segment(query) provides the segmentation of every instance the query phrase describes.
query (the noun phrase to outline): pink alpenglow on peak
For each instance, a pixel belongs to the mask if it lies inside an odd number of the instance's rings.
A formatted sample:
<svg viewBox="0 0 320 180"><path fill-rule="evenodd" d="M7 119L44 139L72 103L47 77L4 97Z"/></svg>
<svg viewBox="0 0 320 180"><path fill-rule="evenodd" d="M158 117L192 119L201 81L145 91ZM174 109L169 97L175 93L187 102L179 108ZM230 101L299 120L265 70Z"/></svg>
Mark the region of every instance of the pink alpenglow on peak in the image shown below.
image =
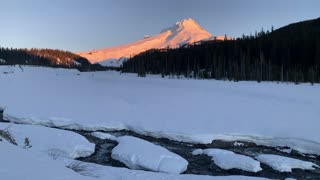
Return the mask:
<svg viewBox="0 0 320 180"><path fill-rule="evenodd" d="M142 39L137 41L126 44L113 47L100 49L76 53L79 55L88 59L92 63L99 63L105 66L119 66L123 63L114 63L115 59L126 58L133 56L145 51L152 49L157 49L169 47L174 48L187 44L203 40L208 39L213 36L205 30L192 19L190 18L177 23L170 27L163 30L158 34L142 38ZM112 63L107 62L111 60Z"/></svg>

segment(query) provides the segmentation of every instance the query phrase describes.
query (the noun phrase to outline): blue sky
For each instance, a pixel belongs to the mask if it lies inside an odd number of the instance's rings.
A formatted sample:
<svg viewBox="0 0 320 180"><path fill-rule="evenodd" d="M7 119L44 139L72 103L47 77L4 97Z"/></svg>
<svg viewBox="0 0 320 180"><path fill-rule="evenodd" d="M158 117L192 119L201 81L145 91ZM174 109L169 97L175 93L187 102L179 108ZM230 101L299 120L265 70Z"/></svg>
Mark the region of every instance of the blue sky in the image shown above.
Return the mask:
<svg viewBox="0 0 320 180"><path fill-rule="evenodd" d="M226 34L233 37L238 37L243 34L249 34L261 29L270 29L272 25L276 28L286 25L290 23L320 17L320 0L314 0L199 0L0 0L0 46L4 47L25 48L30 48L34 47L43 48L55 48L72 51L80 51L117 45L140 39L147 34L154 34L158 33L163 29L174 24L176 22L186 18L192 18L213 35L222 35Z"/></svg>

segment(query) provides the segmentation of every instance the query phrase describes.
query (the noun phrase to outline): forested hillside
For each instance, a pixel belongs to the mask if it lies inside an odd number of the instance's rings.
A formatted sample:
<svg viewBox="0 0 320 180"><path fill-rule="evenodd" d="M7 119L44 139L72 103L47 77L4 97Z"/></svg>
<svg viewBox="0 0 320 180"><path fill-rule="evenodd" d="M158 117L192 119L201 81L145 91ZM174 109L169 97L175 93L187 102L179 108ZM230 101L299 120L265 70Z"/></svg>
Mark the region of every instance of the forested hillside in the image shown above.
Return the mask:
<svg viewBox="0 0 320 180"><path fill-rule="evenodd" d="M38 56L48 58L51 63L52 64L70 66L81 66L79 65L89 66L91 63L86 59L82 57L67 51L56 50L48 49L31 49L26 51L29 53Z"/></svg>
<svg viewBox="0 0 320 180"><path fill-rule="evenodd" d="M82 57L67 51L48 49L22 49L4 48L0 48L0 64L5 65L13 65L17 64L26 65L32 65L45 66L56 67L71 68L75 68L83 71L90 70L102 70L106 69L98 65L93 65L86 59Z"/></svg>
<svg viewBox="0 0 320 180"><path fill-rule="evenodd" d="M175 76L177 75L192 78L223 79L236 81L243 80L272 81L288 81L297 83L302 82L320 83L320 17L319 19L311 20L292 24L276 30L261 31L249 36L244 35L236 40L218 41L202 42L175 49L156 49L145 52L131 58L123 64L123 71L137 73L141 76L145 76L145 74L158 74Z"/></svg>

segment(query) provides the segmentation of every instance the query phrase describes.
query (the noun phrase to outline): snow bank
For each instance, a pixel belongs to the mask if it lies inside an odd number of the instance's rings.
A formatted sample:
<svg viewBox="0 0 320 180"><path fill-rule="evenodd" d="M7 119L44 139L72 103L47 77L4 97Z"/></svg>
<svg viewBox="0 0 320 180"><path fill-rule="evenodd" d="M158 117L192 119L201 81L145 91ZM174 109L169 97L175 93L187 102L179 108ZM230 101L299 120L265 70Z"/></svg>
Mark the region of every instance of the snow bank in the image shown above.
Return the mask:
<svg viewBox="0 0 320 180"><path fill-rule="evenodd" d="M28 151L19 147L4 142L0 142L0 160L1 164L0 169L0 180L19 180L23 179L38 180L63 180L61 179L69 180L73 179L82 180L92 180L95 178L85 177L80 175L70 169L66 168L64 162L60 161L56 161L44 154L39 152L33 151ZM41 136L41 134L38 135Z"/></svg>
<svg viewBox="0 0 320 180"><path fill-rule="evenodd" d="M311 162L305 161L300 160L282 156L269 154L262 154L257 156L256 155L256 159L263 163L268 165L274 169L275 170L282 172L291 172L293 168L294 169L297 168L297 169L310 170L314 170L315 168L319 168L319 166Z"/></svg>
<svg viewBox="0 0 320 180"><path fill-rule="evenodd" d="M34 151L29 151L2 141L0 144L0 159L1 163L0 170L0 180L20 180L24 179L37 180L104 180L144 180L183 180L262 180L265 178L260 178L240 176L216 176L218 177L210 176L186 175L175 175L142 171L132 170L124 168L117 168L88 163L82 163L81 165L85 174L88 170L90 176L83 176L66 167L71 162L65 161L56 161L42 153Z"/></svg>
<svg viewBox="0 0 320 180"><path fill-rule="evenodd" d="M97 138L104 140L108 139L109 140L117 141L117 137L114 136L110 134L101 132L92 132L91 135Z"/></svg>
<svg viewBox="0 0 320 180"><path fill-rule="evenodd" d="M73 132L56 129L41 126L33 125L23 125L4 123L0 123L0 129L4 130L5 129L9 131L16 141L19 147L30 149L28 150L44 153L55 158L63 157L68 158L73 158L84 157L89 156L94 153L95 149L95 145L91 143L86 139L82 136ZM29 141L32 147L25 147L26 137Z"/></svg>
<svg viewBox="0 0 320 180"><path fill-rule="evenodd" d="M235 153L231 151L220 149L207 149L201 150L203 149L197 149L192 152L193 155L199 155L204 154L211 157L215 164L221 168L226 170L233 169L240 169L246 171L253 172L257 172L263 170L260 166L260 162L253 159L253 158Z"/></svg>
<svg viewBox="0 0 320 180"><path fill-rule="evenodd" d="M277 150L282 152L290 154L292 151L292 149L288 148L276 148Z"/></svg>
<svg viewBox="0 0 320 180"><path fill-rule="evenodd" d="M210 143L214 140L247 141L269 146L286 146L304 153L316 154L320 155L319 111L320 107L320 84L312 86L305 84L298 85L266 82L261 83L251 82L230 82L210 80L188 80L164 79L153 76L145 78L138 78L136 74L121 74L117 72L91 72L81 73L75 70L29 67L23 66L24 72L18 67L0 66L0 107L5 108L4 118L11 121L82 130L103 131L125 129L149 136L160 137L181 141L195 143Z"/></svg>
<svg viewBox="0 0 320 180"><path fill-rule="evenodd" d="M151 143L141 139L129 136L125 136L117 138L118 144L112 151L111 157L125 164L132 169L139 169L148 170L173 174L179 174L183 172L187 169L188 163L187 161L178 155L169 151L161 146L155 145Z"/></svg>

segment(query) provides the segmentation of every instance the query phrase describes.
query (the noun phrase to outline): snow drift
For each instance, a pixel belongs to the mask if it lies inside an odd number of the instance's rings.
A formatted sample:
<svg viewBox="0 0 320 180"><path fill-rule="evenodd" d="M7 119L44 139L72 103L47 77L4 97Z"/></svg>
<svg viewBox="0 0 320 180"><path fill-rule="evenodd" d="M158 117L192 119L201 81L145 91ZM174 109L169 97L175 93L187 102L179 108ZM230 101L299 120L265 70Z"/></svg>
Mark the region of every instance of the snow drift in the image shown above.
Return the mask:
<svg viewBox="0 0 320 180"><path fill-rule="evenodd" d="M282 172L292 172L292 169L315 170L313 169L318 168L319 168L319 166L311 162L305 161L300 160L282 156L270 154L261 154L257 156L256 155L256 159L263 163L268 165L274 169L275 170Z"/></svg>
<svg viewBox="0 0 320 180"><path fill-rule="evenodd" d="M73 132L40 126L34 125L22 125L6 123L0 123L0 131L5 129L11 133L17 144L19 146L22 148L27 148L32 151L41 152L45 154L50 156L54 156L54 158L71 158L73 159L81 157L85 157L89 156L94 153L95 149L95 144L89 142L87 139L80 135ZM25 147L25 141L27 137L30 143L30 147Z"/></svg>
<svg viewBox="0 0 320 180"><path fill-rule="evenodd" d="M197 149L192 152L193 155L199 155L204 154L211 157L215 164L221 168L226 170L233 169L239 169L250 172L257 172L263 170L260 166L260 162L253 159L253 158L239 154L234 153L234 152L222 149Z"/></svg>
<svg viewBox="0 0 320 180"><path fill-rule="evenodd" d="M150 170L154 171L167 173L172 174L179 174L183 172L187 169L188 162L180 156L176 154L171 152L164 148L141 139L129 136L125 136L117 138L118 144L112 151L112 158L120 161L127 165L129 168L134 169Z"/></svg>

